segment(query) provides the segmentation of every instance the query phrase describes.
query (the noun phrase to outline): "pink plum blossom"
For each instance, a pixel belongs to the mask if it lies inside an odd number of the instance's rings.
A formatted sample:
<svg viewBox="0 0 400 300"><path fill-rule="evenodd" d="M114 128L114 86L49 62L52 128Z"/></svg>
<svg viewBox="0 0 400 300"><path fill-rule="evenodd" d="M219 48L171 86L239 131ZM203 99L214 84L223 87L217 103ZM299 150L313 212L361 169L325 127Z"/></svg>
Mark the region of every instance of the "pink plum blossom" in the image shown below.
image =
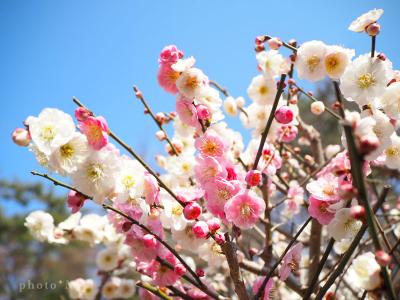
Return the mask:
<svg viewBox="0 0 400 300"><path fill-rule="evenodd" d="M183 123L192 127L198 127L200 124L198 120L197 113L196 109L192 102L186 98L182 97L178 97L177 101L176 102L176 111L179 117Z"/></svg>
<svg viewBox="0 0 400 300"><path fill-rule="evenodd" d="M161 65L158 71L157 78L159 84L165 91L169 93L174 94L178 93L178 88L177 90L176 82L180 75L181 74L173 69L172 69L171 65L167 64L162 64L164 65Z"/></svg>
<svg viewBox="0 0 400 300"><path fill-rule="evenodd" d="M152 204L159 204L159 193L160 189L157 181L155 177L149 173L147 171L144 175L144 195L147 203L151 205Z"/></svg>
<svg viewBox="0 0 400 300"><path fill-rule="evenodd" d="M71 208L71 212L74 213L78 212L83 206L85 201L87 198L83 195L73 190L70 190L68 194L67 203L68 207Z"/></svg>
<svg viewBox="0 0 400 300"><path fill-rule="evenodd" d="M338 177L331 174L327 174L323 176L317 177L317 180L311 182L306 185L307 191L314 197L320 200L325 201L339 201L339 186Z"/></svg>
<svg viewBox="0 0 400 300"><path fill-rule="evenodd" d="M335 215L335 213L329 210L329 207L332 203L326 201L322 201L312 196L310 196L309 200L309 204L308 211L311 217L312 217L317 220L320 224L325 225L329 224L331 222Z"/></svg>
<svg viewBox="0 0 400 300"><path fill-rule="evenodd" d="M108 144L108 135L109 129L106 121L102 116L97 117L89 116L83 121L79 123L79 129L84 133L87 138L88 144L95 150L99 150Z"/></svg>
<svg viewBox="0 0 400 300"><path fill-rule="evenodd" d="M285 281L288 277L291 271L292 272L297 272L299 269L299 265L301 258L301 254L303 247L302 243L298 243L290 249L286 254L283 259L282 264L279 270L279 276L281 280Z"/></svg>
<svg viewBox="0 0 400 300"><path fill-rule="evenodd" d="M296 138L298 133L298 127L291 124L288 125L281 125L277 130L277 134L279 138L279 140L285 143L288 143L292 141Z"/></svg>
<svg viewBox="0 0 400 300"><path fill-rule="evenodd" d="M222 138L215 134L206 132L205 134L200 137L196 139L195 144L196 149L204 156L217 157L222 157L224 153L226 146L226 145L222 139Z"/></svg>
<svg viewBox="0 0 400 300"><path fill-rule="evenodd" d="M168 45L163 48L160 54L158 61L160 65L164 65L166 64L170 65L175 63L180 59L182 58L184 54L183 51L179 50L176 45Z"/></svg>
<svg viewBox="0 0 400 300"><path fill-rule="evenodd" d="M265 210L265 203L263 199L259 197L252 191L247 190L236 195L228 201L225 205L224 209L226 216L227 220L234 223L238 227L242 229L248 229L254 226L258 220L261 215Z"/></svg>
<svg viewBox="0 0 400 300"><path fill-rule="evenodd" d="M263 300L273 300L274 298L275 297L271 297L271 292L273 291L274 283L274 279L272 278L270 278L267 282L264 290L262 294L260 299ZM264 281L264 277L260 277L255 280L255 281L252 288L253 293L255 296L258 292L261 286Z"/></svg>
<svg viewBox="0 0 400 300"><path fill-rule="evenodd" d="M212 182L218 178L226 178L227 174L226 169L222 167L218 160L212 157L207 157L200 156L195 159L197 163L195 167L195 178L199 181L202 186L209 182Z"/></svg>

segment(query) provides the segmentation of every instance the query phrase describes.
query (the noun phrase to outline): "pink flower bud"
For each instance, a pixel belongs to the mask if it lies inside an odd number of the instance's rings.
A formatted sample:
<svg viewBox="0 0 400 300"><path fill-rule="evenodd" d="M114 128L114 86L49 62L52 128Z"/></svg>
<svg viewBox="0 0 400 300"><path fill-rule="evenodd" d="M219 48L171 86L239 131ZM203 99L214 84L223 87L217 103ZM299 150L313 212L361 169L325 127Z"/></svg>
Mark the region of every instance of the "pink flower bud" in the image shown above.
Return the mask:
<svg viewBox="0 0 400 300"><path fill-rule="evenodd" d="M174 45L169 45L165 47L164 47L161 52L160 54L159 61L160 64L171 64L175 63L180 59L183 57L184 53L180 50Z"/></svg>
<svg viewBox="0 0 400 300"><path fill-rule="evenodd" d="M197 221L193 226L192 228L193 232L196 236L196 237L201 238L207 238L207 237L209 233L209 229L207 223L203 221Z"/></svg>
<svg viewBox="0 0 400 300"><path fill-rule="evenodd" d="M297 126L291 125L281 125L277 130L277 134L280 139L280 141L287 143L288 143L294 140L296 137L298 133L298 129Z"/></svg>
<svg viewBox="0 0 400 300"><path fill-rule="evenodd" d="M147 248L154 249L157 245L157 241L153 234L147 234L145 235L144 235L142 239L143 241L144 246Z"/></svg>
<svg viewBox="0 0 400 300"><path fill-rule="evenodd" d="M13 142L19 146L23 146L24 147L28 146L31 140L31 138L28 130L27 130L23 128L17 128L13 131L12 136L12 138Z"/></svg>
<svg viewBox="0 0 400 300"><path fill-rule="evenodd" d="M183 210L184 216L187 220L194 220L196 219L201 215L202 211L201 207L198 203L194 202L189 202L184 208Z"/></svg>
<svg viewBox="0 0 400 300"><path fill-rule="evenodd" d="M256 170L250 170L246 175L245 179L247 184L250 186L256 186L260 184L262 177L262 175L260 171Z"/></svg>
<svg viewBox="0 0 400 300"><path fill-rule="evenodd" d="M174 267L174 272L179 276L183 276L186 272L187 271L183 264L179 263L177 263Z"/></svg>
<svg viewBox="0 0 400 300"><path fill-rule="evenodd" d="M352 206L350 210L351 215L354 219L362 221L365 219L365 208L363 206L359 205L354 205L356 206Z"/></svg>
<svg viewBox="0 0 400 300"><path fill-rule="evenodd" d="M377 261L379 265L384 266L388 266L390 264L391 258L389 254L382 250L377 250L375 254L376 261Z"/></svg>
<svg viewBox="0 0 400 300"><path fill-rule="evenodd" d="M291 108L287 106L281 106L275 113L275 118L277 121L278 122L282 124L286 124L291 123L294 117L294 114Z"/></svg>
<svg viewBox="0 0 400 300"><path fill-rule="evenodd" d="M255 50L256 52L260 52L265 50L265 48L264 44L256 44L255 46Z"/></svg>
<svg viewBox="0 0 400 300"><path fill-rule="evenodd" d="M361 153L365 155L370 153L378 148L380 144L379 141L380 140L376 137L368 136L363 136L359 139L359 143L360 153Z"/></svg>
<svg viewBox="0 0 400 300"><path fill-rule="evenodd" d="M210 118L211 117L211 113L208 107L205 105L204 105L201 104L196 106L197 115L200 120L206 120Z"/></svg>
<svg viewBox="0 0 400 300"><path fill-rule="evenodd" d="M212 232L216 232L220 227L220 223L218 219L214 218L209 220L208 219L207 224L208 226L210 231Z"/></svg>
<svg viewBox="0 0 400 300"><path fill-rule="evenodd" d="M159 124L163 124L166 120L166 115L164 113L160 112L156 114L155 117L156 119Z"/></svg>
<svg viewBox="0 0 400 300"><path fill-rule="evenodd" d="M166 138L166 137L165 133L161 130L157 131L155 135L158 140L161 141L165 140Z"/></svg>
<svg viewBox="0 0 400 300"><path fill-rule="evenodd" d="M225 243L225 239L224 235L220 234L215 234L214 237L215 241L220 245L224 244Z"/></svg>
<svg viewBox="0 0 400 300"><path fill-rule="evenodd" d="M383 61L386 61L387 58L385 54L383 53L379 53L377 56L377 58Z"/></svg>
<svg viewBox="0 0 400 300"><path fill-rule="evenodd" d="M77 120L77 121L81 122L85 121L88 117L92 116L92 113L87 109L83 107L79 107L75 109L75 117Z"/></svg>
<svg viewBox="0 0 400 300"><path fill-rule="evenodd" d="M366 31L369 36L375 36L379 34L380 30L380 28L381 28L379 24L375 22L371 24L366 27Z"/></svg>
<svg viewBox="0 0 400 300"><path fill-rule="evenodd" d="M268 40L268 44L270 48L271 49L273 50L277 50L283 45L282 41L278 38L270 38L272 39Z"/></svg>
<svg viewBox="0 0 400 300"><path fill-rule="evenodd" d="M196 272L197 276L202 277L206 276L205 275L205 273L203 269L197 269Z"/></svg>
<svg viewBox="0 0 400 300"><path fill-rule="evenodd" d="M67 205L70 209L71 208L72 213L75 213L78 212L83 206L86 199L87 201L86 197L79 193L73 190L70 190L68 194L67 201Z"/></svg>
<svg viewBox="0 0 400 300"><path fill-rule="evenodd" d="M311 112L315 115L321 115L325 110L325 106L323 102L321 101L316 101L311 104Z"/></svg>
<svg viewBox="0 0 400 300"><path fill-rule="evenodd" d="M263 44L265 42L266 38L265 36L257 36L255 40L255 44L258 45Z"/></svg>
<svg viewBox="0 0 400 300"><path fill-rule="evenodd" d="M344 183L339 186L339 194L342 199L351 199L355 197L357 193L357 191L353 186L351 183Z"/></svg>
<svg viewBox="0 0 400 300"><path fill-rule="evenodd" d="M250 247L249 252L250 256L253 256L258 254L259 250L258 249L254 247Z"/></svg>
<svg viewBox="0 0 400 300"><path fill-rule="evenodd" d="M133 224L131 223L133 222L127 221L122 224L122 229L124 232L128 232L131 228Z"/></svg>

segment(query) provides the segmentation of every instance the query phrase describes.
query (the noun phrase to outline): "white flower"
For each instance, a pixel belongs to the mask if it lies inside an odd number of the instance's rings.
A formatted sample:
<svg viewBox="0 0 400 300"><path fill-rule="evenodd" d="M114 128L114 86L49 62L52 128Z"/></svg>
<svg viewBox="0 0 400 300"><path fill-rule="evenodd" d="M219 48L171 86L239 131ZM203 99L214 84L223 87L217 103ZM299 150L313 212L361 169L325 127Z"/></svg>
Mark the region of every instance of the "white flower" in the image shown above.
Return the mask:
<svg viewBox="0 0 400 300"><path fill-rule="evenodd" d="M314 82L323 79L326 75L325 71L324 62L325 55L327 50L327 46L323 42L319 41L310 41L304 43L298 48L296 61L296 65L298 73L299 78L308 80Z"/></svg>
<svg viewBox="0 0 400 300"><path fill-rule="evenodd" d="M353 218L351 215L350 208L343 208L336 212L334 219L328 224L327 229L328 233L337 241L341 241L343 239L349 239L354 237L362 226L362 222Z"/></svg>
<svg viewBox="0 0 400 300"><path fill-rule="evenodd" d="M199 257L201 257L207 264L210 268L215 269L220 267L225 263L226 265L226 261L225 256L222 251L221 247L218 243L213 240L208 240L207 242L198 249Z"/></svg>
<svg viewBox="0 0 400 300"><path fill-rule="evenodd" d="M171 65L171 68L175 71L181 73L179 72L183 72L193 67L194 66L196 61L194 57L192 56L185 59L180 59L175 63Z"/></svg>
<svg viewBox="0 0 400 300"><path fill-rule="evenodd" d="M385 158L385 164L388 168L395 169L399 169L400 167L400 137L398 136L394 133L391 137L391 145L387 148L384 150Z"/></svg>
<svg viewBox="0 0 400 300"><path fill-rule="evenodd" d="M358 17L357 19L352 22L348 28L350 31L357 32L361 32L365 31L366 27L371 24L377 21L382 15L384 11L383 9L374 9Z"/></svg>
<svg viewBox="0 0 400 300"><path fill-rule="evenodd" d="M45 152L40 151L36 145L32 143L29 146L29 151L33 152L37 161L42 167L49 168L49 156L44 153Z"/></svg>
<svg viewBox="0 0 400 300"><path fill-rule="evenodd" d="M192 224L187 224L185 228L182 230L176 230L172 228L171 227L172 236L173 240L177 242L181 247L187 250L191 251L195 253L201 245L203 245L206 241L206 239L197 238L193 232L192 228Z"/></svg>
<svg viewBox="0 0 400 300"><path fill-rule="evenodd" d="M98 289L96 285L92 279L85 279L79 278L68 282L68 292L71 299L92 300L94 299L97 293Z"/></svg>
<svg viewBox="0 0 400 300"><path fill-rule="evenodd" d="M370 252L368 252L361 255L354 259L348 271L349 281L357 287L369 291L373 290L377 288L381 285L380 268L379 264L376 262L374 254Z"/></svg>
<svg viewBox="0 0 400 300"><path fill-rule="evenodd" d="M178 202L173 199L168 195L165 195L164 192L160 192L164 194L162 197L159 198L163 199L160 201L164 208L160 215L160 219L164 228L169 228L177 230L183 230L188 222L184 217L183 212L183 207Z"/></svg>
<svg viewBox="0 0 400 300"><path fill-rule="evenodd" d="M336 253L340 255L346 252L351 244L352 243L352 239L343 239L343 240L335 242L333 248Z"/></svg>
<svg viewBox="0 0 400 300"><path fill-rule="evenodd" d="M71 116L57 109L47 108L40 113L38 117L30 117L26 120L32 140L41 152L45 153L46 155L50 155L52 151L66 143L71 139L75 131L75 126Z"/></svg>
<svg viewBox="0 0 400 300"><path fill-rule="evenodd" d="M102 295L107 299L114 299L119 298L119 292L120 278L116 277L113 277L105 283L102 289Z"/></svg>
<svg viewBox="0 0 400 300"><path fill-rule="evenodd" d="M128 279L120 278L118 294L120 298L126 299L130 298L134 295L136 286L134 280Z"/></svg>
<svg viewBox="0 0 400 300"><path fill-rule="evenodd" d="M98 268L103 271L110 271L114 269L118 266L118 249L114 247L108 247L98 252L96 258L96 263Z"/></svg>
<svg viewBox="0 0 400 300"><path fill-rule="evenodd" d="M258 75L252 79L251 83L247 90L248 96L255 102L261 105L272 104L277 92L276 84L273 78L269 76Z"/></svg>
<svg viewBox="0 0 400 300"><path fill-rule="evenodd" d="M115 192L117 193L116 200L120 202L125 202L130 199L134 199L139 197L143 194L144 176L144 170L138 161L127 158L124 157L121 162L121 166L116 180L116 188Z"/></svg>
<svg viewBox="0 0 400 300"><path fill-rule="evenodd" d="M382 108L388 116L395 119L400 120L400 82L395 82L390 85L390 86L386 88L385 92L379 100L379 102Z"/></svg>
<svg viewBox="0 0 400 300"><path fill-rule="evenodd" d="M288 68L288 65L286 61L280 53L276 50L270 50L268 51L262 51L258 53L257 53L256 57L260 67L267 77L272 77L277 76L286 72Z"/></svg>
<svg viewBox="0 0 400 300"><path fill-rule="evenodd" d="M217 112L220 108L222 104L222 101L219 94L218 90L209 86L205 86L200 96L199 94L196 98L196 103L199 104L203 104L207 106L213 114Z"/></svg>
<svg viewBox="0 0 400 300"><path fill-rule="evenodd" d="M341 146L337 144L334 144L326 146L325 150L325 154L328 159L329 159L335 155L340 152L341 148Z"/></svg>
<svg viewBox="0 0 400 300"><path fill-rule="evenodd" d="M78 226L81 216L81 211L80 213L79 211L75 213L70 215L67 219L57 225L57 228L63 230L68 231L72 230L77 226Z"/></svg>
<svg viewBox="0 0 400 300"><path fill-rule="evenodd" d="M224 109L227 115L233 117L237 115L237 110L238 110L236 102L234 98L229 96L224 101L223 106L224 104Z"/></svg>
<svg viewBox="0 0 400 300"><path fill-rule="evenodd" d="M196 161L194 156L192 153L188 154L185 155L185 154L177 156L170 156L166 158L166 161L165 168L168 172L170 174L187 179L195 174L194 173L194 168Z"/></svg>
<svg viewBox="0 0 400 300"><path fill-rule="evenodd" d="M54 150L51 155L49 161L50 168L58 173L63 176L70 174L75 171L76 171L79 165L83 163L89 154L89 150L87 140L85 136L81 133L75 132L72 138L65 144Z"/></svg>
<svg viewBox="0 0 400 300"><path fill-rule="evenodd" d="M264 128L268 118L271 111L271 105L260 105L256 103L253 103L247 107L246 110L248 116L244 115L245 114L240 114L240 118L244 127L249 128L254 128L260 130L258 131L262 131Z"/></svg>
<svg viewBox="0 0 400 300"><path fill-rule="evenodd" d="M53 234L54 230L54 219L49 213L39 210L30 213L26 218L24 224L28 229L35 239L43 242L52 239Z"/></svg>
<svg viewBox="0 0 400 300"><path fill-rule="evenodd" d="M342 47L338 46L328 46L327 49L326 54L324 58L324 63L325 71L330 78L335 79L339 79L351 61L352 57L355 55L355 51L352 49L346 49Z"/></svg>
<svg viewBox="0 0 400 300"><path fill-rule="evenodd" d="M81 218L79 225L74 228L73 232L77 239L88 242L92 245L97 244L101 242L103 238L104 223L104 219L100 216L96 214L88 214Z"/></svg>
<svg viewBox="0 0 400 300"><path fill-rule="evenodd" d="M120 165L117 157L115 153L105 148L98 151L90 151L88 158L80 167L78 170L71 175L74 186L81 192L92 196L94 201L98 203L103 203L105 199L113 192L116 184L116 179Z"/></svg>
<svg viewBox="0 0 400 300"><path fill-rule="evenodd" d="M361 107L368 104L374 100L374 98L381 96L384 92L387 84L391 77L392 72L390 63L387 63L377 58L371 58L369 54L364 54L355 59L346 69L340 79L341 90L344 96L350 101L356 101L359 106Z"/></svg>
<svg viewBox="0 0 400 300"><path fill-rule="evenodd" d="M196 68L191 68L181 73L181 74L175 83L180 93L187 98L191 99L195 97L201 96L208 80L207 78L201 70Z"/></svg>

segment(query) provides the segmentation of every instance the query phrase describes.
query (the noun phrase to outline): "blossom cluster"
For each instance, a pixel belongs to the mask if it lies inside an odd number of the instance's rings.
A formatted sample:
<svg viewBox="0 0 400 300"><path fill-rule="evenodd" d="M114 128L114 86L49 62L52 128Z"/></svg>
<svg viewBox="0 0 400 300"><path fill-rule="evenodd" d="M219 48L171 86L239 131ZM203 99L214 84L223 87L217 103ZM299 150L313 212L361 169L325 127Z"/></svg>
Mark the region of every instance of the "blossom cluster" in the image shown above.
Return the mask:
<svg viewBox="0 0 400 300"><path fill-rule="evenodd" d="M251 103L247 105L244 97L233 97L195 66L196 61L174 45L166 46L159 56L158 83L167 92L175 96L176 112L155 114L154 119L159 127L156 138L166 142L164 155L160 154L155 158L160 175L134 154L133 158L119 149L117 143L126 148L110 129L104 117L97 116L81 104L74 112L75 120L66 113L54 108L45 108L37 117L29 116L24 123L25 127L13 131L13 142L30 149L41 166L50 172L66 178L71 185L66 202L72 213L68 219L56 225L51 214L41 211L32 212L26 219L25 225L36 239L43 242L66 244L76 239L100 248L95 259L102 282L80 278L69 282L69 292L71 299L128 298L138 292L142 299L156 299L151 289L135 289L135 282L129 275L132 270L138 272L134 278L154 286L159 293L166 293L180 299L179 292L192 299L231 299L237 297L226 285L226 275L237 260L243 269L248 291L269 300L276 292L283 299L297 299L297 292L289 282L295 280L295 285L306 285L310 261L305 250L314 247L309 225L296 241L287 231L278 227L287 223L300 230L299 223L292 221L308 215L324 230L319 234L335 240L334 251L340 255L346 252L365 223L365 207L360 198L352 163L351 149L344 131L341 145L329 145L319 155L312 146L315 142L301 117L299 106L302 90L293 77L314 82L327 78L335 82L345 100L357 103L358 110L343 109L340 103L330 110L327 103L306 95L314 100L309 109L317 117L327 111L340 119L339 124L351 129L362 165L361 175L366 178L376 169L400 167L400 138L396 132L400 111L400 74L384 54L366 53L354 59L355 51L320 41L307 41L296 48L296 43L284 43L280 39L263 36L256 39L256 57L259 74L251 80L247 92ZM346 277L360 290L372 291L382 287L381 266L386 265L381 256L366 250L352 262ZM357 32L365 32L375 40L381 28L377 22L383 11L373 10L354 21L348 29ZM237 117L251 133L249 141L245 143L241 133L230 128L224 117ZM85 203L92 200L107 209L106 215L82 214L81 210ZM261 276L264 263L271 268L276 254L279 258L277 275ZM233 240L240 246L233 261L227 249ZM169 139L164 127L172 122L173 134ZM310 148L315 157L301 152L301 148ZM292 49L291 56L285 57L282 47ZM251 263L260 266L260 272L251 272ZM135 90L137 99L144 100L141 90ZM326 164L316 159L317 155L327 160ZM241 283L234 281L235 290ZM266 233L260 233L262 223ZM261 235L262 239L252 237Z"/></svg>

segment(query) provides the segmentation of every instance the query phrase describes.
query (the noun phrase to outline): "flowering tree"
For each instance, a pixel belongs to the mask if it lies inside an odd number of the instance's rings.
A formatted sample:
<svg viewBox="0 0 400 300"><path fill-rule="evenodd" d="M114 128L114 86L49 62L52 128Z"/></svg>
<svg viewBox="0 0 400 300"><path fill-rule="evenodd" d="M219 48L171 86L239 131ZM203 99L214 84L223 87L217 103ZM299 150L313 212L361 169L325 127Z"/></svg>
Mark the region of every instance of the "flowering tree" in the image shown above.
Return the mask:
<svg viewBox="0 0 400 300"><path fill-rule="evenodd" d="M142 299L334 299L380 298L396 299L399 294L398 234L391 226L399 221L398 211L389 204L390 186L384 185L397 176L400 165L400 137L395 133L400 115L400 76L386 56L375 51L376 38L380 30L379 20L384 10L376 9L361 16L349 26L351 31L368 33L372 41L371 52L352 59L356 51L337 46L329 46L320 41L305 42L298 47L295 41L286 42L267 36L257 36L255 45L259 74L251 80L247 93L252 102L246 107L244 97L236 98L197 68L193 57L184 58L184 53L175 46L164 47L159 58L158 82L165 91L176 96L176 113L153 113L140 90L134 87L136 97L159 128L155 137L165 143L166 155L157 155L156 162L163 171L160 175L111 130L105 119L97 115L74 97L76 126L71 116L57 109L47 107L37 117L29 116L24 123L26 128L14 130L13 139L19 146L28 146L40 164L51 172L68 178L70 182L65 183L47 174L31 172L69 190L67 204L73 213L64 221L55 226L52 215L43 211L32 212L26 219L25 225L37 240L48 243L67 244L73 240L82 240L93 246L101 245L96 257L99 278L71 280L68 287L71 299L129 298L136 294ZM342 145L323 146L324 134L302 120L297 104L300 94L310 101L313 115L329 114L342 129ZM292 78L296 70L299 79L314 82L330 77L337 100L331 108L306 91ZM245 128L251 131L251 140L244 146L241 134L233 130L224 121L224 113L232 117L239 116ZM88 201L94 201L105 209L106 215L88 214L82 216L80 209ZM165 127L171 123L175 131L170 138ZM355 103L358 109L349 110L349 101Z"/></svg>

